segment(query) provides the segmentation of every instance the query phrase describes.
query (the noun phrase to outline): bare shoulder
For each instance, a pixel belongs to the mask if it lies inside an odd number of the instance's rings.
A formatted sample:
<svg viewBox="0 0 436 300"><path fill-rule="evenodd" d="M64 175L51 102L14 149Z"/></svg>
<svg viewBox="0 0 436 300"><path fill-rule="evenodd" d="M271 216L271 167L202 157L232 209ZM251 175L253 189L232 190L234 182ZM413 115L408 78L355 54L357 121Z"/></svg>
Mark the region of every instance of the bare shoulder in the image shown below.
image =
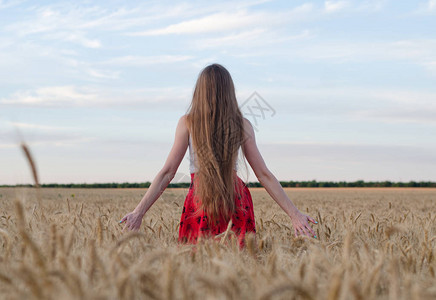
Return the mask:
<svg viewBox="0 0 436 300"><path fill-rule="evenodd" d="M183 134L188 135L189 133L187 122L187 118L186 115L184 115L180 117L177 125L177 130L178 130L183 133Z"/></svg>
<svg viewBox="0 0 436 300"><path fill-rule="evenodd" d="M186 128L187 128L187 115L185 114L186 115L182 115L179 120L180 125Z"/></svg>

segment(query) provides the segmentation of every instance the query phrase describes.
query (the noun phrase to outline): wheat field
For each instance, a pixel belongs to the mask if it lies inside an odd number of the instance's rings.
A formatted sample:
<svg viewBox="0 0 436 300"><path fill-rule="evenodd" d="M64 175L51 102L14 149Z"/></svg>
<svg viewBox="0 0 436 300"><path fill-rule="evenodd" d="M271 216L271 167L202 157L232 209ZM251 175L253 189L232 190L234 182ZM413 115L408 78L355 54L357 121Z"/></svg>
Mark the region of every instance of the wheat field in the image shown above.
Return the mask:
<svg viewBox="0 0 436 300"><path fill-rule="evenodd" d="M263 189L250 189L254 203L257 235L247 237L247 247L241 251L231 233L228 238L215 241L205 240L194 246L177 244L178 225L187 189L167 189L145 216L140 231L135 233L122 231L123 226L118 223L122 216L133 209L142 197L145 190L135 189L56 189L0 188L0 298L5 299L436 299L435 255L436 235L436 189L382 189L360 188L338 189L285 189L287 193L299 209L316 218L319 223L313 226L319 239L294 237L291 221Z"/></svg>

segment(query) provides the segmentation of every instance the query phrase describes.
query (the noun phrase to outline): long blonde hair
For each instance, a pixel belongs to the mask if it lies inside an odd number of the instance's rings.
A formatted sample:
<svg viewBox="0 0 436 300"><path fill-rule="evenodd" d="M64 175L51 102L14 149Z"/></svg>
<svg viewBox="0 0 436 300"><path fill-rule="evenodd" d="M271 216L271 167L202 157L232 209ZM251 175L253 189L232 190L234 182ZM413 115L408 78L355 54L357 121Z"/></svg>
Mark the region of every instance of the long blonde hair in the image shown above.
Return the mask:
<svg viewBox="0 0 436 300"><path fill-rule="evenodd" d="M187 113L187 125L190 133L198 163L198 170L194 178L194 193L201 202L201 207L209 217L209 221L214 221L222 217L228 222L231 216L236 211L234 196L240 197L242 192L237 182L237 176L234 170L235 164L238 157L238 150L242 144L244 138L243 117L237 102L233 81L229 72L222 66L218 64L213 64L204 68L198 77L190 106Z"/></svg>

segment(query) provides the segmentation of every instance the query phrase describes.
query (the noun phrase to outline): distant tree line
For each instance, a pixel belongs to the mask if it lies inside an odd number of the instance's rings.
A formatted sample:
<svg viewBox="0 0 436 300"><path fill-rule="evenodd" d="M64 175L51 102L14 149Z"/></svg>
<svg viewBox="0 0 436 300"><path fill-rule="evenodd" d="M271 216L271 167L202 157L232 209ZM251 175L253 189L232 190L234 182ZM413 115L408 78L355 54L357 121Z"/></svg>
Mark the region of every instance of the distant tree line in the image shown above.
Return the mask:
<svg viewBox="0 0 436 300"><path fill-rule="evenodd" d="M381 181L367 181L359 180L352 182L341 181L337 182L329 181L317 181L313 180L311 181L280 181L281 187L436 187L436 182L425 181L415 182L417 181L403 182Z"/></svg>
<svg viewBox="0 0 436 300"><path fill-rule="evenodd" d="M357 187L421 187L423 188L436 187L436 182L425 181L415 182L417 181L403 182L379 181L372 181L366 182L362 180L358 180L353 182L339 181L340 182L328 181L319 181L314 180L310 181L280 181L281 187ZM48 184L41 184L40 186L44 188L148 188L152 182L147 181L142 183L130 183L126 182L122 183L98 183L58 184L54 183ZM167 186L170 188L189 188L190 183L171 183ZM31 187L34 185L27 184L22 185L0 185L0 187ZM249 187L263 187L259 182L249 182L245 184Z"/></svg>

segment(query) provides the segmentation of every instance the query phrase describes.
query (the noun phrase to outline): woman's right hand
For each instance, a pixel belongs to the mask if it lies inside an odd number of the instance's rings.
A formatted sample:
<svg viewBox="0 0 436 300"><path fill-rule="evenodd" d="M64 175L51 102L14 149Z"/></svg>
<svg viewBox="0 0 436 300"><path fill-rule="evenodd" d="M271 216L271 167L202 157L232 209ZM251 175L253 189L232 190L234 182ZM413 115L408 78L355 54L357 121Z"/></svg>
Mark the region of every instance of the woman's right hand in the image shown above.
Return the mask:
<svg viewBox="0 0 436 300"><path fill-rule="evenodd" d="M127 227L127 229L135 231L139 230L140 227L142 222L143 216L143 215L137 212L134 211L129 213L122 218L119 223L121 224L121 223L125 222L125 226L123 228L123 232Z"/></svg>
<svg viewBox="0 0 436 300"><path fill-rule="evenodd" d="M298 211L296 214L291 217L294 229L295 238L299 235L305 235L311 237L317 238L315 231L313 230L309 224L309 222L312 222L313 224L317 224L318 222L312 218Z"/></svg>

